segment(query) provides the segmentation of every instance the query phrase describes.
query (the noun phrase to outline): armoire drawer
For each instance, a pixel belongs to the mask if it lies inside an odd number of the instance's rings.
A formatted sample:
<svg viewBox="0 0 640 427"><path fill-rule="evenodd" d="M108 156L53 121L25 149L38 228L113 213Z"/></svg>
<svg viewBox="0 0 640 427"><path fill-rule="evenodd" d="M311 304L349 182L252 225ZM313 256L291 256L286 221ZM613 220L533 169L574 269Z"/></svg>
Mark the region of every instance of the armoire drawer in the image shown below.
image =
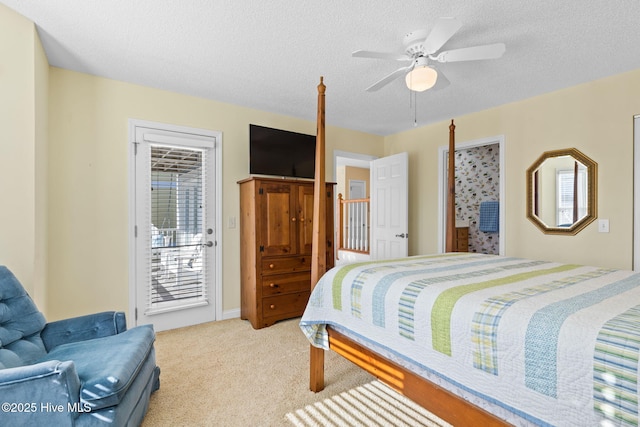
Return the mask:
<svg viewBox="0 0 640 427"><path fill-rule="evenodd" d="M288 293L310 291L311 279L310 272L302 272L298 273L277 275L271 275L263 277L262 284L262 296L264 297Z"/></svg>
<svg viewBox="0 0 640 427"><path fill-rule="evenodd" d="M309 290L305 292L300 292L268 297L262 299L262 313L265 318L270 317L274 317L287 316L281 318L292 317L302 315L308 301L310 294Z"/></svg>
<svg viewBox="0 0 640 427"><path fill-rule="evenodd" d="M311 267L311 256L299 256L297 257L271 257L262 259L262 275L288 273L303 271L310 271Z"/></svg>

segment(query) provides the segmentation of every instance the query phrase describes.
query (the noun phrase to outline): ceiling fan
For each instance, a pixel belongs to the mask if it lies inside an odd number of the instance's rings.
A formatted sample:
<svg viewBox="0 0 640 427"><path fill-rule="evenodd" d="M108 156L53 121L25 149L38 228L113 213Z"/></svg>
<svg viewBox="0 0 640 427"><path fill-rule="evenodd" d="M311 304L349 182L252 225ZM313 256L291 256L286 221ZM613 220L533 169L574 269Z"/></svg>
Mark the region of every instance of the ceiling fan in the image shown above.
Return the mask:
<svg viewBox="0 0 640 427"><path fill-rule="evenodd" d="M449 80L432 64L440 63L492 59L501 57L504 53L506 48L504 43L491 44L443 51L439 51L443 46L461 27L462 23L455 18L440 18L430 32L426 30L419 30L408 33L404 36L403 43L405 50L404 55L393 53L357 50L352 53L353 57L384 59L399 61L411 61L409 65L398 69L368 87L365 91L376 91L405 74L406 86L411 90L421 92L433 87L437 84L438 89L449 85Z"/></svg>

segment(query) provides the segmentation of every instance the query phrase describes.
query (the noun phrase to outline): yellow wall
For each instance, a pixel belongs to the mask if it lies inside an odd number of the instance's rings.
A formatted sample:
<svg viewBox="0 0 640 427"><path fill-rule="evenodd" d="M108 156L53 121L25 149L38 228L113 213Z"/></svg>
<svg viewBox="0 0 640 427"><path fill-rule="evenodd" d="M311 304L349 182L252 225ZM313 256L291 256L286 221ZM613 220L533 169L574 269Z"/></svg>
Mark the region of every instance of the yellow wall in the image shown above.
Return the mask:
<svg viewBox="0 0 640 427"><path fill-rule="evenodd" d="M48 101L49 91L49 64L39 38L34 28L33 32L35 41L35 131L35 239L34 285L35 301L46 315L48 312L48 253L49 207L49 175L48 158L49 132L48 123L49 117Z"/></svg>
<svg viewBox="0 0 640 427"><path fill-rule="evenodd" d="M457 143L499 135L505 136L505 168L503 172L506 185L506 238L505 249L507 255L554 260L628 269L632 268L633 164L633 116L640 113L640 70L630 72L483 111L455 118ZM525 210L526 190L525 171L545 151L575 147L598 163L598 218L610 219L610 233L598 233L596 221L575 236L559 236L545 235L527 219ZM438 189L438 147L448 145L448 121L385 137L385 155L409 151L410 223L410 253L417 254L437 251Z"/></svg>
<svg viewBox="0 0 640 427"><path fill-rule="evenodd" d="M46 258L47 194L46 181L48 64L33 23L0 4L0 104L0 128L2 132L2 140L0 144L0 193L2 200L0 215L0 264L5 265L15 274L43 311L46 307Z"/></svg>
<svg viewBox="0 0 640 427"><path fill-rule="evenodd" d="M336 174L336 180L335 178L336 184L335 191L336 197L341 194L344 200L346 193L346 166L342 165L337 167Z"/></svg>
<svg viewBox="0 0 640 427"><path fill-rule="evenodd" d="M129 118L222 131L223 181L222 197L223 311L235 310L240 307L239 254L239 230L226 228L228 217L239 217L239 193L237 181L248 177L249 123L314 134L316 123L284 116L87 75L57 68L50 68L50 198L49 307L51 316L56 318L108 309L128 310L128 122ZM326 133L326 151L330 157L335 149L360 152L378 156L383 153L383 137L328 126ZM309 92L309 111L315 117L317 93L314 85ZM333 177L332 162L327 162L326 179Z"/></svg>
<svg viewBox="0 0 640 427"><path fill-rule="evenodd" d="M0 191L5 202L0 212L0 263L9 265L51 319L104 310L128 310L128 118L132 118L221 131L223 135L223 225L229 217L239 217L237 181L248 176L248 123L253 123L307 133L315 133L315 121L307 121L49 67L32 24L0 4L0 123L4 134L0 150ZM457 118L457 142L499 135L505 136L506 224L506 254L624 268L631 268L632 238L633 114L640 114L640 70L635 71ZM598 233L595 222L575 236L546 236L525 218L525 170L545 151L575 146L598 163L599 217L610 219L611 233ZM437 251L438 147L448 143L448 121L384 137L327 126L327 152L331 158L334 149L379 156L409 151L410 223L410 253L417 254ZM223 309L228 312L239 308L239 230L224 228L222 232L223 254ZM315 115L315 86L309 92L310 115ZM334 176L330 160L327 164L327 180Z"/></svg>

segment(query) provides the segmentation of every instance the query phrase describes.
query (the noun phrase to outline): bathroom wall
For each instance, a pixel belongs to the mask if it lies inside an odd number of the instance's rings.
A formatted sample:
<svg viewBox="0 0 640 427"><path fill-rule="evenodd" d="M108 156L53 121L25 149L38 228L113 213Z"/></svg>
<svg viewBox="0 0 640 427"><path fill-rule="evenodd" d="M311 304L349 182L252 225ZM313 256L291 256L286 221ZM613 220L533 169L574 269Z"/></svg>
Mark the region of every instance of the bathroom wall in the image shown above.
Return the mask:
<svg viewBox="0 0 640 427"><path fill-rule="evenodd" d="M493 233L486 233L479 230L479 223L480 203L484 201L499 200L499 183L500 179L499 158L499 144L493 144L461 150L456 150L455 168L456 194L456 222L469 222L469 252L492 254L499 254L499 232Z"/></svg>

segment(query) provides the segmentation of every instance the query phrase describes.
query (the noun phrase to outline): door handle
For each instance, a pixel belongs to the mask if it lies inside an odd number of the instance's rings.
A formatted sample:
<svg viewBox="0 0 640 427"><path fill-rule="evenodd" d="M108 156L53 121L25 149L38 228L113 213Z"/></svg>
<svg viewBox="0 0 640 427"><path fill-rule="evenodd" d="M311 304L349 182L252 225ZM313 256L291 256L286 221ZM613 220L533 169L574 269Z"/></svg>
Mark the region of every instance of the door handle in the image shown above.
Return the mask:
<svg viewBox="0 0 640 427"><path fill-rule="evenodd" d="M213 247L214 245L215 244L211 241L208 241L205 245L208 247Z"/></svg>
<svg viewBox="0 0 640 427"><path fill-rule="evenodd" d="M402 233L400 234L396 234L395 237L406 238L404 237L408 238L408 233L404 234L406 233Z"/></svg>

